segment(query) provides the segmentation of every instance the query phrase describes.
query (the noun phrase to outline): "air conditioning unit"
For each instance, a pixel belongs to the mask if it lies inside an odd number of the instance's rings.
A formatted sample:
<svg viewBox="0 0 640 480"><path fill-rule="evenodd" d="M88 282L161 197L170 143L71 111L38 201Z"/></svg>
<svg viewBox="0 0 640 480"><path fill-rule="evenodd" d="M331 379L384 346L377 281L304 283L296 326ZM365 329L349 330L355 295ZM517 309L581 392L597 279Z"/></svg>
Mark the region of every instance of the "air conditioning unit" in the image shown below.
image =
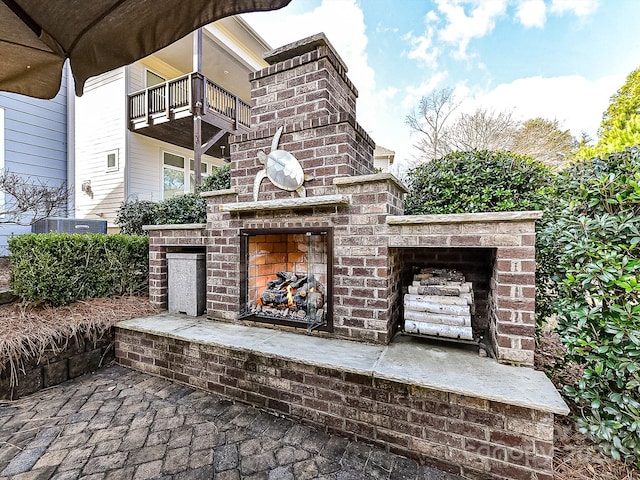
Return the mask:
<svg viewBox="0 0 640 480"><path fill-rule="evenodd" d="M51 232L68 233L107 233L107 220L94 220L54 217L50 217L39 220L32 224L31 229L32 233L47 233Z"/></svg>

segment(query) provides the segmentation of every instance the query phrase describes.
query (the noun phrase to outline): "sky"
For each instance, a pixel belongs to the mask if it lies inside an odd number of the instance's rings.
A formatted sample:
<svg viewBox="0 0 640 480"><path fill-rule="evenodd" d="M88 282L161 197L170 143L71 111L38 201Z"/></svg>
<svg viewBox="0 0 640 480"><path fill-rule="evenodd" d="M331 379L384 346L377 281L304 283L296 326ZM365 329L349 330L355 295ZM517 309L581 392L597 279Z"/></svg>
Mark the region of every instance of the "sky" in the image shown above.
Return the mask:
<svg viewBox="0 0 640 480"><path fill-rule="evenodd" d="M497 112L510 111L518 120L540 117L556 121L578 138L584 132L595 140L602 115L612 95L623 85L627 75L640 66L640 39L636 25L640 17L640 0L292 0L288 6L277 11L246 14L244 18L273 49L323 31L348 68L348 75L358 90L357 120L378 144L396 152L396 170L407 166L416 153L413 147L418 138L405 123L407 115L417 108L421 97L444 87L454 88L456 98L464 101L458 111L472 112L478 107Z"/></svg>

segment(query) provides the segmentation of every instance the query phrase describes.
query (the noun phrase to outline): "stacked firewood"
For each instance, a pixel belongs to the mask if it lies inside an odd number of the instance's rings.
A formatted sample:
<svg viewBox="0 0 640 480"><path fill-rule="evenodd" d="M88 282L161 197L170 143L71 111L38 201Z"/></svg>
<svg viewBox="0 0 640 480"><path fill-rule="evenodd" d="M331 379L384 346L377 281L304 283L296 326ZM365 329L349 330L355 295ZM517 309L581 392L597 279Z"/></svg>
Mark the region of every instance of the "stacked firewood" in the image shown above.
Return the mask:
<svg viewBox="0 0 640 480"><path fill-rule="evenodd" d="M423 268L414 273L413 281L404 297L404 331L407 333L469 340L473 339L471 320L474 302L471 282L466 282L464 275L460 272L452 269Z"/></svg>

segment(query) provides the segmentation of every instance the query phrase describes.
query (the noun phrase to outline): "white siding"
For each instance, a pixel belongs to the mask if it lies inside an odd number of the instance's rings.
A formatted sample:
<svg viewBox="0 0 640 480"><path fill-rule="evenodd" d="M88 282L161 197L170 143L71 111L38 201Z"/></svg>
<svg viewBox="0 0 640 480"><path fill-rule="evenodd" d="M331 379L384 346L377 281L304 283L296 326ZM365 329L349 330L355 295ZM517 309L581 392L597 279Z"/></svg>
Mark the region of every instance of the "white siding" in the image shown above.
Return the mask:
<svg viewBox="0 0 640 480"><path fill-rule="evenodd" d="M115 226L114 221L117 210L125 198L126 140L126 103L125 68L121 68L90 79L85 86L84 95L76 99L76 186L76 216L80 218L95 219L102 218L108 221L109 226ZM107 154L115 151L118 155L118 169L114 171L107 171ZM90 182L92 196L82 191L82 182Z"/></svg>
<svg viewBox="0 0 640 480"><path fill-rule="evenodd" d="M144 66L139 62L135 62L137 63L132 64L127 67L128 83L128 93L132 93L137 92L145 88L147 86L145 85Z"/></svg>
<svg viewBox="0 0 640 480"><path fill-rule="evenodd" d="M129 149L129 199L160 201L162 197L163 177L162 152L166 151L193 160L193 151L174 145L130 132L128 141ZM224 161L204 154L202 160L213 165L223 165Z"/></svg>

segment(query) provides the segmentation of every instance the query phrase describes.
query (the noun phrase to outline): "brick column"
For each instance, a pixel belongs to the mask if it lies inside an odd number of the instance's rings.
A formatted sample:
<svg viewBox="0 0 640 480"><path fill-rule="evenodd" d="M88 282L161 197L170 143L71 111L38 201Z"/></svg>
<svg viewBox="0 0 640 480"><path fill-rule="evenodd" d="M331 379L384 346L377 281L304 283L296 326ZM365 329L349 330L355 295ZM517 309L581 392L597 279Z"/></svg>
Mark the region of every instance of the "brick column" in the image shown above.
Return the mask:
<svg viewBox="0 0 640 480"><path fill-rule="evenodd" d="M356 177L334 178L338 194L350 195L350 203L336 223L334 239L334 329L336 334L355 340L386 344L392 340L394 325L398 323L398 306L400 292L397 287L400 274L400 257L390 253L386 221L386 215L402 213L402 196L407 190L389 173Z"/></svg>
<svg viewBox="0 0 640 480"><path fill-rule="evenodd" d="M277 147L292 154L299 162L304 172L315 178L305 183L307 197L333 194L333 178L337 177L373 174L373 160L374 142L355 119L355 107L357 91L346 75L346 67L324 35L319 34L270 52L265 58L272 65L250 76L252 88L251 134L230 137L231 172L231 185L238 193L238 202L252 201L254 182L257 173L264 168L258 159L258 151L269 153L274 136L279 127L285 127ZM265 179L260 186L259 200L272 200L297 197L297 193L281 190Z"/></svg>
<svg viewBox="0 0 640 480"><path fill-rule="evenodd" d="M151 225L142 227L149 232L149 297L151 303L164 309L168 308L168 272L166 254L169 249L176 251L191 251L205 248L207 235L204 224L186 224L182 225Z"/></svg>

